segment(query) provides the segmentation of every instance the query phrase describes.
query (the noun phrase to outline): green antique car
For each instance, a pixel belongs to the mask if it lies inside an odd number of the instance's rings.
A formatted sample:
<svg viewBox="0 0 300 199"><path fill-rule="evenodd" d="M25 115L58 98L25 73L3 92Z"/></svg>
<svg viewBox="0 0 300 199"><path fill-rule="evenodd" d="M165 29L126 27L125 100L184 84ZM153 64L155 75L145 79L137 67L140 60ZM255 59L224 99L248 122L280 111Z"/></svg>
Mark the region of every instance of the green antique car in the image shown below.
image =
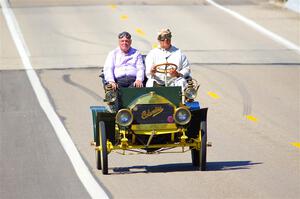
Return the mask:
<svg viewBox="0 0 300 199"><path fill-rule="evenodd" d="M117 152L122 155L134 152L137 154L146 154L176 152L181 153L191 151L191 157L193 166L200 170L206 170L207 138L207 108L201 108L200 103L194 100L196 96L199 87L197 81L190 79L188 82L188 86L183 92L180 87L159 87L127 88L120 88L116 91L105 86L105 100L109 106L91 106L93 122L94 139L91 144L95 147L97 169L102 170L102 174L108 174L108 155L112 152ZM175 148L179 150L170 150Z"/></svg>

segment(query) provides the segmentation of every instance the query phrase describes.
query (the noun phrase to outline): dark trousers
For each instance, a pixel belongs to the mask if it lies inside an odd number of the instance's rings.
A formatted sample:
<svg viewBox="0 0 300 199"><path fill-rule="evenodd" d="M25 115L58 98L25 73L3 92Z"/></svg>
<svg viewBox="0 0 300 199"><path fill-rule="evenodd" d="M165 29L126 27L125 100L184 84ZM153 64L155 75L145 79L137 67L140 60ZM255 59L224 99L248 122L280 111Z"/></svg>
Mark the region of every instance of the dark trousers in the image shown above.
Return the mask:
<svg viewBox="0 0 300 199"><path fill-rule="evenodd" d="M133 85L136 79L136 77L134 76L121 76L123 77L116 78L116 83L117 83L119 87L134 87L134 85Z"/></svg>

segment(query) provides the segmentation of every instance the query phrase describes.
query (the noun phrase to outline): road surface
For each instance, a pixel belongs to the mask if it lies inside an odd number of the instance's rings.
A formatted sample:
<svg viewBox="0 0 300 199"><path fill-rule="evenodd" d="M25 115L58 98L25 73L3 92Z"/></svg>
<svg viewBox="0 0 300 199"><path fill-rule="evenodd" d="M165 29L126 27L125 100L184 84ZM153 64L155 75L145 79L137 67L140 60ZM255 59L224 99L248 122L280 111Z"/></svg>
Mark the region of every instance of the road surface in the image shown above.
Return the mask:
<svg viewBox="0 0 300 199"><path fill-rule="evenodd" d="M168 4L164 1L122 1L112 4L108 1L85 1L65 0L61 1L49 0L37 1L11 0L11 5L25 43L29 59L39 78L53 107L66 128L89 170L110 198L272 198L299 198L300 191L300 53L267 36L204 0L174 1ZM89 105L103 105L103 93L98 74L108 52L117 46L117 34L125 29L133 34L133 45L145 54L153 47L157 45L156 34L161 27L169 27L173 33L173 44L182 49L189 59L193 76L201 85L197 98L204 107L208 107L208 141L212 142L213 147L208 148L208 171L204 172L197 171L192 167L190 153L180 154L122 156L114 153L109 156L109 175L103 176L95 167L94 150L89 144L92 139L92 121ZM0 16L0 53L0 198L90 198L88 193L77 176L53 129L39 103L28 80L21 58L10 34L2 12ZM218 0L217 3L251 20L277 35L300 47L300 18L298 14L264 1L244 0L238 1Z"/></svg>

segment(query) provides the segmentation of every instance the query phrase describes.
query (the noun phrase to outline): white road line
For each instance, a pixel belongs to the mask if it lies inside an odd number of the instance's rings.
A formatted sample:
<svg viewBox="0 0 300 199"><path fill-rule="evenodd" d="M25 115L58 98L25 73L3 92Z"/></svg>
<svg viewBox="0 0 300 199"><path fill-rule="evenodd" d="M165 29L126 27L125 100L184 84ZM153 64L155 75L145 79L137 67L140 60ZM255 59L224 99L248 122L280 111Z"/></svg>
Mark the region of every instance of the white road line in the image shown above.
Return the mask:
<svg viewBox="0 0 300 199"><path fill-rule="evenodd" d="M20 29L17 28L18 24L13 12L8 5L7 0L0 0L0 2L4 16L11 34L20 56L28 77L35 93L42 108L47 116L55 131L57 136L60 141L72 164L74 168L76 173L89 194L93 198L109 198L102 188L97 182L85 164L73 142L66 129L59 118L51 104L45 91L35 71L32 66L26 50L26 45L24 41Z"/></svg>
<svg viewBox="0 0 300 199"><path fill-rule="evenodd" d="M257 31L269 37L276 42L288 48L289 49L296 51L299 55L300 53L300 47L284 38L283 38L278 35L259 25L253 21L235 12L216 3L212 0L206 0L207 2L221 10L229 14L234 17L243 22L249 26L253 28Z"/></svg>

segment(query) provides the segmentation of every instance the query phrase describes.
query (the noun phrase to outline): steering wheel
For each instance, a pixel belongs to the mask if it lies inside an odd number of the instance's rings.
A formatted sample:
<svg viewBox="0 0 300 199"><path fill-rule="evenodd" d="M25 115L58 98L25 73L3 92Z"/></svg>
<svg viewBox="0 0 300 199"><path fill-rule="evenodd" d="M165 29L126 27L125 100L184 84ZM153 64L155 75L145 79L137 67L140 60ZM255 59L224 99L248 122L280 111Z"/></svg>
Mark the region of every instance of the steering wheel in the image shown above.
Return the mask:
<svg viewBox="0 0 300 199"><path fill-rule="evenodd" d="M161 73L170 73L170 71L175 70L177 70L178 66L176 64L172 63L161 63L163 64L158 64L152 67L154 67L156 71L156 72ZM162 67L163 66L165 67Z"/></svg>

